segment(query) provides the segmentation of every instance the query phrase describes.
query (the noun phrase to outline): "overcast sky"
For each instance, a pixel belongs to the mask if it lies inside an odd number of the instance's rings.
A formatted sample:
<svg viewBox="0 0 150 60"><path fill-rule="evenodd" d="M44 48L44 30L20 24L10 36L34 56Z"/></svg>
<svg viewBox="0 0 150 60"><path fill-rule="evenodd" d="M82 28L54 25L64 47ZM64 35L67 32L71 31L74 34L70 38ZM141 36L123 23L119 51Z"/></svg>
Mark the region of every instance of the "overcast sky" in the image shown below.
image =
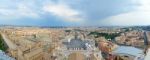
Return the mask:
<svg viewBox="0 0 150 60"><path fill-rule="evenodd" d="M116 25L120 26L141 25L150 25L150 0L0 0L0 24L15 25L28 25L47 26L94 26L109 26Z"/></svg>

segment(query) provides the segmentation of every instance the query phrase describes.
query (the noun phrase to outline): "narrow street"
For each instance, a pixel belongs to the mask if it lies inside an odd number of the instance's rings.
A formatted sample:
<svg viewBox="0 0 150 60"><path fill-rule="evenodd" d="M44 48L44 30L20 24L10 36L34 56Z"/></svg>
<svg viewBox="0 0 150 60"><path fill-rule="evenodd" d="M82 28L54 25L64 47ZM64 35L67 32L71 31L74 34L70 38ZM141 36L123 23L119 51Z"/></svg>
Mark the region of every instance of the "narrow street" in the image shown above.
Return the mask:
<svg viewBox="0 0 150 60"><path fill-rule="evenodd" d="M148 40L147 33L148 32L144 31L144 45L147 46L148 44Z"/></svg>

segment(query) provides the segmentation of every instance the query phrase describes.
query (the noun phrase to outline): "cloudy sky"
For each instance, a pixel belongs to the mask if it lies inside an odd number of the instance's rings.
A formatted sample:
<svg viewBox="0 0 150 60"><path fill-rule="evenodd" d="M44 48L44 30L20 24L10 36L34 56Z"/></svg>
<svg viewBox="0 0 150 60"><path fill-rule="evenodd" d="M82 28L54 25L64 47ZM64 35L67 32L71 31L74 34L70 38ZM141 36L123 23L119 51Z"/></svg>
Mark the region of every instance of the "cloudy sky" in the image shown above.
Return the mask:
<svg viewBox="0 0 150 60"><path fill-rule="evenodd" d="M46 26L109 26L116 25L120 26L141 25L150 25L150 0L0 0L0 24L15 25L27 25Z"/></svg>

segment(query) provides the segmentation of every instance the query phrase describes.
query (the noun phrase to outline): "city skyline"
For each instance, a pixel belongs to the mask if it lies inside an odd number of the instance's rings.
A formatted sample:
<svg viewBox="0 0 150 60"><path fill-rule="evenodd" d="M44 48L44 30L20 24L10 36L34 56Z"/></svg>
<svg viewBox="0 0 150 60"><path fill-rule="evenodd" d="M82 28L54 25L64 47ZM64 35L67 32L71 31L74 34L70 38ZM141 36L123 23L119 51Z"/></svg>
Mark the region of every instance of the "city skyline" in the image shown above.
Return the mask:
<svg viewBox="0 0 150 60"><path fill-rule="evenodd" d="M143 25L150 25L150 10L149 5L150 7L150 1L148 0L112 0L114 1L102 0L79 0L12 0L0 0L0 24L9 25L22 25L41 26L124 26Z"/></svg>

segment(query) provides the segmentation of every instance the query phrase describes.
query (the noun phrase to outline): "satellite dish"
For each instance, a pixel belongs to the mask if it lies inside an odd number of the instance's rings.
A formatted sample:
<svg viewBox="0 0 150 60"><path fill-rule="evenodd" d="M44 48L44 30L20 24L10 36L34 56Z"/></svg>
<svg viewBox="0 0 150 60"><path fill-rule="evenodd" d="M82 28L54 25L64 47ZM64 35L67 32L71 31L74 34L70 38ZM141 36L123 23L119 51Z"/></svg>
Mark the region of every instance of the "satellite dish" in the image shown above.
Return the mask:
<svg viewBox="0 0 150 60"><path fill-rule="evenodd" d="M69 43L71 40L71 38L69 38L68 41Z"/></svg>

